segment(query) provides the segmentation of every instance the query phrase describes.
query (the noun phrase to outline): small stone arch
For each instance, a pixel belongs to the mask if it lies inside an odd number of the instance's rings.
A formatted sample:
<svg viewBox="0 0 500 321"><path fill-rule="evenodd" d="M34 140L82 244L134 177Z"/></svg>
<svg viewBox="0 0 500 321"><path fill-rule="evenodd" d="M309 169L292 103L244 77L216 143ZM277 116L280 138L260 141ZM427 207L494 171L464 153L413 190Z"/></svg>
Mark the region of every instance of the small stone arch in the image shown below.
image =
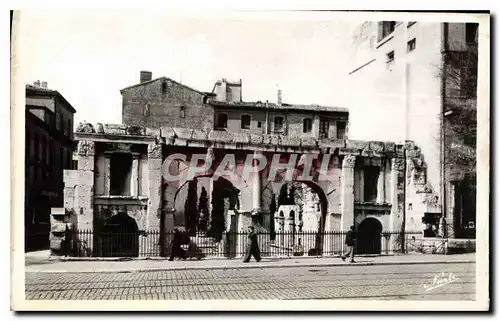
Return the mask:
<svg viewBox="0 0 500 321"><path fill-rule="evenodd" d="M111 216L103 225L101 238L102 242L102 252L105 257L139 257L139 231L137 223L135 219L131 217L124 211L120 211L115 215Z"/></svg>
<svg viewBox="0 0 500 321"><path fill-rule="evenodd" d="M381 254L381 235L383 228L382 223L378 219L371 217L367 217L359 224L357 229L356 244L356 249L358 254Z"/></svg>

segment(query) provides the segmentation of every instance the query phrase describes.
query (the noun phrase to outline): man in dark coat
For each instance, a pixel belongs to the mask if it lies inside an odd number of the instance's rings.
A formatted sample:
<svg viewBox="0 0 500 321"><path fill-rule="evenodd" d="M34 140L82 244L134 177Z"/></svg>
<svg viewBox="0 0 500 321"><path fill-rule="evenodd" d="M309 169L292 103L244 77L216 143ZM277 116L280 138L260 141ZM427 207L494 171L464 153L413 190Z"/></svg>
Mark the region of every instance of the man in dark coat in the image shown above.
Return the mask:
<svg viewBox="0 0 500 321"><path fill-rule="evenodd" d="M243 261L244 262L246 263L250 261L252 254L258 263L261 260L260 251L258 244L257 235L254 230L254 226L249 226L248 229L249 232L248 236L249 242L246 249L246 254Z"/></svg>
<svg viewBox="0 0 500 321"><path fill-rule="evenodd" d="M169 261L173 261L175 257L183 258L187 257L185 252L182 248L181 246L182 242L183 241L181 232L176 228L174 230L174 236L172 242L171 252Z"/></svg>
<svg viewBox="0 0 500 321"><path fill-rule="evenodd" d="M356 234L354 230L356 228L353 226L351 226L349 231L348 231L346 236L345 243L347 247L347 250L341 257L344 262L347 256L350 256L350 261L351 263L355 263L354 258L354 246L356 238Z"/></svg>

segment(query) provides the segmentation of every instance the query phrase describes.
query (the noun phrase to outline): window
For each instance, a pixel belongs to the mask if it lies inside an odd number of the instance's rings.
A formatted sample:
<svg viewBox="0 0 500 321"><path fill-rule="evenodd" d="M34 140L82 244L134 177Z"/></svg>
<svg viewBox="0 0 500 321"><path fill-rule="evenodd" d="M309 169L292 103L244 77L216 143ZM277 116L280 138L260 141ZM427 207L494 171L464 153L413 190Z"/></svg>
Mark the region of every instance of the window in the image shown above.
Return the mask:
<svg viewBox="0 0 500 321"><path fill-rule="evenodd" d="M346 122L337 122L337 139L345 139L346 133Z"/></svg>
<svg viewBox="0 0 500 321"><path fill-rule="evenodd" d="M260 128L262 127L262 124L259 120L257 123L257 127Z"/></svg>
<svg viewBox="0 0 500 321"><path fill-rule="evenodd" d="M217 114L217 128L227 128L228 115L224 113L219 113L221 114Z"/></svg>
<svg viewBox="0 0 500 321"><path fill-rule="evenodd" d="M47 144L47 140L45 136L43 136L41 142L41 158L42 164L45 164L47 160L46 157Z"/></svg>
<svg viewBox="0 0 500 321"><path fill-rule="evenodd" d="M143 115L146 117L150 116L150 104L146 104L144 107Z"/></svg>
<svg viewBox="0 0 500 321"><path fill-rule="evenodd" d="M110 195L117 195L130 196L130 187L132 163L132 155L128 154L113 154L110 159Z"/></svg>
<svg viewBox="0 0 500 321"><path fill-rule="evenodd" d="M378 23L378 41L379 41L391 34L394 31L396 23L395 21L383 21Z"/></svg>
<svg viewBox="0 0 500 321"><path fill-rule="evenodd" d="M329 130L329 120L327 119L321 119L320 122L320 130L319 132L320 138L328 138Z"/></svg>
<svg viewBox="0 0 500 321"><path fill-rule="evenodd" d="M37 159L38 160L40 156L39 147L39 141L38 134L35 133L34 138L34 151L35 159Z"/></svg>
<svg viewBox="0 0 500 321"><path fill-rule="evenodd" d="M409 41L408 40L407 47L407 51L410 52L414 50L415 50L416 46L416 39L414 38Z"/></svg>
<svg viewBox="0 0 500 321"><path fill-rule="evenodd" d="M232 102L232 89L228 86L226 89L226 101L230 102L231 100Z"/></svg>
<svg viewBox="0 0 500 321"><path fill-rule="evenodd" d="M275 116L274 119L274 131L277 132L282 132L283 130L283 117L279 116Z"/></svg>
<svg viewBox="0 0 500 321"><path fill-rule="evenodd" d="M180 118L185 118L185 108L184 106L180 106Z"/></svg>
<svg viewBox="0 0 500 321"><path fill-rule="evenodd" d="M56 126L57 130L62 130L62 115L60 113L56 113Z"/></svg>
<svg viewBox="0 0 500 321"><path fill-rule="evenodd" d="M167 92L167 83L165 80L163 83L162 81L161 90L163 95L165 95Z"/></svg>
<svg viewBox="0 0 500 321"><path fill-rule="evenodd" d="M312 130L312 119L308 118L304 118L303 121L303 133L310 133Z"/></svg>
<svg viewBox="0 0 500 321"><path fill-rule="evenodd" d="M241 115L241 129L250 129L251 120L251 116L249 115Z"/></svg>
<svg viewBox="0 0 500 321"><path fill-rule="evenodd" d="M465 34L467 44L472 44L477 43L477 36L478 24L476 23L466 23L466 36Z"/></svg>
<svg viewBox="0 0 500 321"><path fill-rule="evenodd" d="M390 51L392 52L387 53L387 64L392 64L390 63L394 62L395 57L394 52L395 51Z"/></svg>
<svg viewBox="0 0 500 321"><path fill-rule="evenodd" d="M69 119L67 120L68 126L68 136L71 136L72 131L73 131L71 119Z"/></svg>
<svg viewBox="0 0 500 321"><path fill-rule="evenodd" d="M380 168L375 166L364 166L364 202L370 202L374 203L377 199L377 189L378 179L380 172Z"/></svg>

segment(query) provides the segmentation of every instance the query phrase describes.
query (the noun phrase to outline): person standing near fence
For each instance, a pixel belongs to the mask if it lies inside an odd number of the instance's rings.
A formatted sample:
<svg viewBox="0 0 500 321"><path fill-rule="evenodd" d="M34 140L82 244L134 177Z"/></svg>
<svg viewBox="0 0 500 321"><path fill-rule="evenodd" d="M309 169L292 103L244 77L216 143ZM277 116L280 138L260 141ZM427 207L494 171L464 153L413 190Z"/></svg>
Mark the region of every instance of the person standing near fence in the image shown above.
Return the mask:
<svg viewBox="0 0 500 321"><path fill-rule="evenodd" d="M175 257L183 258L187 257L185 252L182 248L181 246L182 242L182 236L180 231L176 228L174 230L174 236L172 241L171 252L170 256L169 261L173 261Z"/></svg>
<svg viewBox="0 0 500 321"><path fill-rule="evenodd" d="M345 253L341 255L341 259L344 261L347 256L350 256L350 263L355 263L354 258L354 246L356 238L356 234L354 230L355 229L354 225L352 225L347 233L345 241L346 247L347 245L347 250Z"/></svg>
<svg viewBox="0 0 500 321"><path fill-rule="evenodd" d="M248 235L249 243L247 244L246 253L243 262L247 263L248 262L249 262L252 254L258 263L261 259L260 253L260 249L258 245L257 235L254 230L254 226L249 226L248 229L249 233Z"/></svg>

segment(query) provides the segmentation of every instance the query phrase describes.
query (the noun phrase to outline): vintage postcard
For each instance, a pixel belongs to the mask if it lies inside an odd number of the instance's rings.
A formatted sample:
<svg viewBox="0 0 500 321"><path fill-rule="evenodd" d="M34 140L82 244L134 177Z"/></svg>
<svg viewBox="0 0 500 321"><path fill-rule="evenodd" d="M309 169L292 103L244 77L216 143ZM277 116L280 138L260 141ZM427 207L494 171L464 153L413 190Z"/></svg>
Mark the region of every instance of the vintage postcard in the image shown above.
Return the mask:
<svg viewBox="0 0 500 321"><path fill-rule="evenodd" d="M12 310L366 310L487 311L490 306L489 285L490 17L488 13L281 11L145 11L125 10L20 10L12 15L12 126L18 148L11 154L12 166Z"/></svg>

